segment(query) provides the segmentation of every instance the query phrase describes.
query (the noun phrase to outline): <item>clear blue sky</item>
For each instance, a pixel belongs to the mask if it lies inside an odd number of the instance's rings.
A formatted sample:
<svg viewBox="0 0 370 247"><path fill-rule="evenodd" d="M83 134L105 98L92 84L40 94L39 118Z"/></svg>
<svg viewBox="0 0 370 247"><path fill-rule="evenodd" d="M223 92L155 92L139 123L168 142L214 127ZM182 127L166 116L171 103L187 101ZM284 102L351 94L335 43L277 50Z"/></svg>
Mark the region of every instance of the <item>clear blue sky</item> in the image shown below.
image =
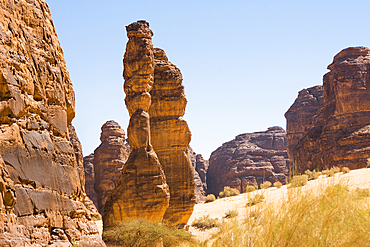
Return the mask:
<svg viewBox="0 0 370 247"><path fill-rule="evenodd" d="M163 48L171 62L177 65L182 72L188 104L185 117L192 132L191 147L206 158L219 146L242 133L262 131L271 126L286 126L284 114L294 101L299 90L316 85L322 84L322 77L327 71L326 67L339 51L350 46L370 46L370 1L366 0L320 0L300 1L226 0L151 1L133 0L129 1L115 0L47 0L75 90L76 98L76 116L73 122L83 146L84 155L91 153L100 143L100 128L107 120L116 120L126 131L129 120L128 114L123 102L124 98L122 72L122 60L127 40L125 26L138 20L146 19L154 33L153 40L154 47Z"/></svg>

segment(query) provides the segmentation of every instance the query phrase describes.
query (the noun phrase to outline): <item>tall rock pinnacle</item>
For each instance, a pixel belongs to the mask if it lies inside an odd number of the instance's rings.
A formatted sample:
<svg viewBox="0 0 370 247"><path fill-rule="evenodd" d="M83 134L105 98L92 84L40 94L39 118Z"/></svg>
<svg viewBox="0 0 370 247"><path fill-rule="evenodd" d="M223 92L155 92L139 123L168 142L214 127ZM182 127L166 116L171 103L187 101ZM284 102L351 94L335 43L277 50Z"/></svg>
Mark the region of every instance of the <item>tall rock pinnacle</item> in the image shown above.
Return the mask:
<svg viewBox="0 0 370 247"><path fill-rule="evenodd" d="M151 101L151 97L150 92L152 88L154 76L154 63L153 46L151 40L153 33L149 28L149 24L145 21L138 21L127 26L126 29L129 40L126 47L126 52L124 56L124 71L123 75L125 80L124 89L126 96L125 102L131 118L128 129L128 139L132 151L122 170L122 172L115 188L109 196L106 202L103 213L104 229L108 228L127 218L144 218L153 221L162 220L167 208L168 208L170 195L163 169L151 144L150 138L149 109Z"/></svg>

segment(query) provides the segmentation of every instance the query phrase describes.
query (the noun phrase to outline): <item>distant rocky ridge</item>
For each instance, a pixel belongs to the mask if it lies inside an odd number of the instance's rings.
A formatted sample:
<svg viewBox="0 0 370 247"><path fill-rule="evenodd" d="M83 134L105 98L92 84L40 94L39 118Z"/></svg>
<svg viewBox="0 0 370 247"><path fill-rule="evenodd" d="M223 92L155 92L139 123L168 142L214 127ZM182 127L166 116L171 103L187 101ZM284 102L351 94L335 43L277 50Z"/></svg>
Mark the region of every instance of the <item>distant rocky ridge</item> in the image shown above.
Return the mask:
<svg viewBox="0 0 370 247"><path fill-rule="evenodd" d="M339 52L334 58L333 63L328 66L329 72L323 76L323 105L318 111L317 115L306 129L304 136L299 140L294 148L290 152L291 159L294 165L294 169L299 172L303 172L307 169L321 169L330 168L334 166L346 166L352 169L367 167L367 160L370 156L370 86L370 49L363 47L350 47ZM288 136L291 130L289 127Z"/></svg>
<svg viewBox="0 0 370 247"><path fill-rule="evenodd" d="M200 203L204 202L204 198L206 195L207 186L206 177L206 173L209 165L208 160L204 160L203 156L200 154L196 154L193 150L193 149L189 147L189 151L190 157L194 171L194 179L196 187L196 203Z"/></svg>
<svg viewBox="0 0 370 247"><path fill-rule="evenodd" d="M0 171L2 198L0 205L0 246L44 246L48 245L65 246L76 244L80 241L89 246L105 246L99 236L96 224L91 219L91 213L85 206L84 179L82 156L79 152L79 142L72 127L68 128L75 115L75 105L74 92L55 30L48 5L42 0L29 1L25 0L14 1L0 0L0 130Z"/></svg>
<svg viewBox="0 0 370 247"><path fill-rule="evenodd" d="M244 192L247 185L251 185L257 187L258 184L267 181L273 182L280 181L285 185L289 169L289 160L286 149L287 145L286 138L286 133L284 129L280 127L271 127L266 131L262 132L248 133L239 135L233 140L225 143L211 154L209 161L209 166L207 172L207 193L217 195L226 186L238 189L239 191Z"/></svg>
<svg viewBox="0 0 370 247"><path fill-rule="evenodd" d="M89 155L84 157L83 160L85 176L85 191L87 196L91 199L94 204L97 209L98 207L98 202L97 195L94 189L95 180L94 169L93 161L94 157L94 155L93 153Z"/></svg>

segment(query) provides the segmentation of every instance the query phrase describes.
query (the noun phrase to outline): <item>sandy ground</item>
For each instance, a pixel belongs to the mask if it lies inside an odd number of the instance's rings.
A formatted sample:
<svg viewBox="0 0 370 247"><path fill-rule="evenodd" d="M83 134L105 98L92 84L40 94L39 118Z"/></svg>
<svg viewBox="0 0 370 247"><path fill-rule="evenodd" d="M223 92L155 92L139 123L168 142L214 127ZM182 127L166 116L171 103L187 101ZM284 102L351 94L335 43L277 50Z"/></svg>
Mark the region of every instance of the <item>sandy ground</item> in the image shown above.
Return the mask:
<svg viewBox="0 0 370 247"><path fill-rule="evenodd" d="M238 210L240 218L241 217L246 214L248 197L252 196L257 193L263 193L266 203L280 203L287 198L288 194L287 186L283 186L280 188L270 188L243 194L237 196L219 199L213 202L204 204L196 204L193 213L188 221L188 225L191 225L194 220L204 215L208 215L212 218L222 219L229 210ZM326 186L338 182L347 184L353 188L359 187L362 188L370 188L370 168L365 168L351 171L347 174L337 173L334 177L328 178L321 176L317 179L309 182L303 189L311 191L315 191L316 188ZM190 227L190 231L200 240L204 240L209 238L218 231L217 229L213 229L205 231L198 230L193 227ZM102 231L102 221L96 221L100 234Z"/></svg>

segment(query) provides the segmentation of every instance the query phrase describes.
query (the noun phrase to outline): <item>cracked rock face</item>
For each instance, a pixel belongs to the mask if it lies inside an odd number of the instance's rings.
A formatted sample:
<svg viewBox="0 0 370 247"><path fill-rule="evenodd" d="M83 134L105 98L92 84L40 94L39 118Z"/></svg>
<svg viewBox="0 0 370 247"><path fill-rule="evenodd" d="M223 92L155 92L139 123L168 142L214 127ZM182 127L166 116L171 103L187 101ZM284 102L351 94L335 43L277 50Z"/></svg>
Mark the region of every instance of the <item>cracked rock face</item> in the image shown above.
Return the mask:
<svg viewBox="0 0 370 247"><path fill-rule="evenodd" d="M0 234L0 246L16 246L17 243L28 244L32 243L41 245L66 242L72 244L72 239L78 241L83 240L96 246L105 246L98 235L95 223L90 220L90 214L84 205L85 194L83 189L84 177L81 157L76 157L73 142L70 138L68 127L75 115L73 87L64 61L63 54L53 24L48 6L43 0L28 1L24 0L14 1L0 0L0 151L4 164L4 169L13 183L17 202L6 217L2 215L0 219L6 226ZM31 240L28 233L41 236ZM4 202L10 202L5 197Z"/></svg>
<svg viewBox="0 0 370 247"><path fill-rule="evenodd" d="M362 168L367 166L367 160L370 156L369 142L370 138L370 77L369 73L370 67L370 49L363 47L350 47L339 52L333 59L333 63L328 66L329 72L323 76L323 104L313 122L306 129L305 134L297 143L292 152L291 157L297 171L303 172L307 169L321 169L330 168L334 166L346 166L352 169Z"/></svg>
<svg viewBox="0 0 370 247"><path fill-rule="evenodd" d="M286 148L286 133L284 129L280 127L271 127L266 131L262 132L248 133L239 135L233 140L225 143L211 154L209 161L209 166L207 172L207 190L208 194L218 195L221 190L226 186L237 189L244 193L246 186L251 185L256 187L259 183L266 181L274 182L279 181L285 184L289 170L289 161Z"/></svg>
<svg viewBox="0 0 370 247"><path fill-rule="evenodd" d="M102 214L105 203L110 192L115 188L123 166L127 160L131 151L125 144L125 133L119 124L113 121L107 121L101 128L102 132L100 137L101 143L99 147L94 152L93 160L94 170L93 168L94 176L94 189L97 195L97 201L99 210Z"/></svg>
<svg viewBox="0 0 370 247"><path fill-rule="evenodd" d="M150 92L153 86L154 74L154 63L153 46L151 40L153 33L149 28L149 24L145 21L139 21L126 26L127 34L129 39L124 57L124 90L126 94L125 102L131 118L128 129L128 140L132 151L127 161L124 165L116 186L107 198L104 208L103 214L104 230L128 218L143 218L152 221L161 221L169 204L170 194L163 169L155 152L151 144L150 133L150 118L148 113L151 101L151 97Z"/></svg>

